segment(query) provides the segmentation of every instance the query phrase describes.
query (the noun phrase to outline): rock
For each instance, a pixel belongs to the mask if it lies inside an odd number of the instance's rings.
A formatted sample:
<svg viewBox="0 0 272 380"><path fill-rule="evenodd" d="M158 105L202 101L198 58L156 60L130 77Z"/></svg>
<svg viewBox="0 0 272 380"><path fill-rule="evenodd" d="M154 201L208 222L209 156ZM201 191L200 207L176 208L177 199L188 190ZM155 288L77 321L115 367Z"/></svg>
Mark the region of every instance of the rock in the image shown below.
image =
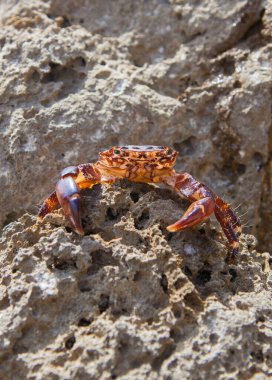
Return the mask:
<svg viewBox="0 0 272 380"><path fill-rule="evenodd" d="M136 2L118 1L111 4L98 0L91 3L53 0L46 2L2 2L1 53L3 77L0 88L2 102L1 111L1 164L0 181L2 190L0 224L5 225L27 211L36 213L35 205L39 204L52 188L62 168L68 165L96 161L99 150L118 144L162 144L172 146L180 152L177 169L187 170L201 180L209 184L236 205L241 204L240 213L248 212L245 220L252 227L245 231L258 234L262 248L271 242L266 236L271 213L271 196L269 183L265 179L270 173L268 137L271 123L271 81L270 6L259 1L245 0L227 4L218 1L187 5L180 1L162 2L157 0Z"/></svg>
<svg viewBox="0 0 272 380"><path fill-rule="evenodd" d="M268 1L253 0L185 2L180 0L118 1L3 1L0 8L1 85L0 225L4 227L1 241L0 332L0 378L74 379L151 379L264 378L271 376L271 294L270 258L268 253L258 253L271 249L271 53L272 8ZM237 264L229 266L225 263L226 247L218 223L207 222L198 228L174 234L166 233L165 227L177 219L188 204L170 191L145 185L120 182L111 189L97 188L83 192L85 208L83 219L86 236L80 237L73 233L60 212L48 215L40 225L36 222L37 207L53 189L60 172L65 166L96 161L100 150L117 144L147 144L169 145L179 152L176 170L188 171L234 205L250 227L245 227L241 243L243 248Z"/></svg>
<svg viewBox="0 0 272 380"><path fill-rule="evenodd" d="M257 371L268 376L271 365L271 279L269 280L269 254L260 254L255 251L256 239L249 235L243 235L241 241L242 248L237 265L228 265L225 261L227 248L219 233L207 223L197 228L172 234L165 229L186 207L183 201L168 189L161 189L149 185L120 182L109 188L97 187L82 194L85 212L83 218L86 236L82 237L71 231L60 211L48 216L39 224L35 216L27 214L5 227L1 241L1 273L0 378L104 379L113 378L128 379L206 378L223 376L229 379L234 377L248 378Z"/></svg>

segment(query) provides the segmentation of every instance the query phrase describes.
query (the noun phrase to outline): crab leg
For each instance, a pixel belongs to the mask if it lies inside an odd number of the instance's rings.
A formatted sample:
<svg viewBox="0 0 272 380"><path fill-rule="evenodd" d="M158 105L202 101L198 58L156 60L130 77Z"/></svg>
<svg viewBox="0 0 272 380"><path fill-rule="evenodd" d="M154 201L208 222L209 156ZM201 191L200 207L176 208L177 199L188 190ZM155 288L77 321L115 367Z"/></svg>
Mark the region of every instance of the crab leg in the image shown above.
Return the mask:
<svg viewBox="0 0 272 380"><path fill-rule="evenodd" d="M74 179L70 176L66 176L58 181L56 188L56 192L59 203L63 210L64 214L66 218L70 223L73 229L80 235L84 235L84 229L83 231L80 215L80 200L79 189Z"/></svg>
<svg viewBox="0 0 272 380"><path fill-rule="evenodd" d="M239 236L241 232L241 226L240 222L228 204L210 190L208 187L194 179L189 173L176 173L175 182L173 187L181 194L193 202L192 204L180 219L175 223L167 227L167 230L173 232L193 226L200 223L209 217L214 212L216 217L222 228L230 244L230 256L232 260L237 256L239 249Z"/></svg>
<svg viewBox="0 0 272 380"><path fill-rule="evenodd" d="M228 204L219 197L216 197L215 215L223 230L230 244L231 250L231 257L232 259L236 257L239 251L239 237L242 231L240 220L236 216Z"/></svg>
<svg viewBox="0 0 272 380"><path fill-rule="evenodd" d="M39 211L38 216L39 219L43 219L45 216L46 215L58 207L59 203L57 197L56 191L54 191L44 202L41 207Z"/></svg>
<svg viewBox="0 0 272 380"><path fill-rule="evenodd" d="M180 220L173 224L167 227L167 231L173 232L184 229L188 227L191 227L200 223L209 217L214 211L215 203L213 199L209 197L205 197L193 203L192 204L183 215Z"/></svg>
<svg viewBox="0 0 272 380"><path fill-rule="evenodd" d="M95 184L100 182L100 174L95 170L93 165L89 164L82 164L77 167L73 166L65 168L61 173L61 178L56 185L56 191L51 194L44 202L39 212L38 216L42 219L47 214L55 209L59 204L62 208L65 216L73 228L78 234L83 235L84 233L82 226L80 214L80 190L86 188L90 188Z"/></svg>

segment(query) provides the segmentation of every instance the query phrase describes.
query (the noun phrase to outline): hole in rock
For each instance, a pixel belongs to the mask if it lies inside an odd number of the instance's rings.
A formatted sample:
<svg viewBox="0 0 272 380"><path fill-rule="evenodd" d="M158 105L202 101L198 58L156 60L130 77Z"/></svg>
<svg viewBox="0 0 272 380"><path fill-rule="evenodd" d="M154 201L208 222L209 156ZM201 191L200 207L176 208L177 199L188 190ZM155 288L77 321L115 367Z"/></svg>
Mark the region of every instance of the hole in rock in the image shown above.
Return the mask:
<svg viewBox="0 0 272 380"><path fill-rule="evenodd" d="M193 274L191 270L188 266L185 266L184 269L184 273L187 277L191 278Z"/></svg>
<svg viewBox="0 0 272 380"><path fill-rule="evenodd" d="M203 309L203 304L201 300L195 292L193 292L186 294L184 297L184 301L186 305L187 306L193 310L200 311L204 310Z"/></svg>
<svg viewBox="0 0 272 380"><path fill-rule="evenodd" d="M231 280L229 281L234 282L237 276L237 273L235 269L231 268L230 267L229 271L228 271L231 276Z"/></svg>
<svg viewBox="0 0 272 380"><path fill-rule="evenodd" d="M220 67L223 71L224 75L229 76L231 76L235 71L235 62L233 57L229 56L225 57L220 61Z"/></svg>
<svg viewBox="0 0 272 380"><path fill-rule="evenodd" d="M135 227L139 230L141 230L145 228L145 225L147 221L148 221L150 216L149 214L149 210L148 209L144 209L146 210L143 210L141 215L139 216L137 220L135 220Z"/></svg>
<svg viewBox="0 0 272 380"><path fill-rule="evenodd" d="M167 277L164 273L161 275L160 284L164 292L167 293L168 291L168 281Z"/></svg>
<svg viewBox="0 0 272 380"><path fill-rule="evenodd" d="M174 286L176 290L178 290L184 286L188 281L186 278L179 277L181 278L176 279L175 283L174 281Z"/></svg>
<svg viewBox="0 0 272 380"><path fill-rule="evenodd" d="M74 261L70 260L61 260L57 258L55 258L53 264L56 269L61 270L77 269L76 263Z"/></svg>
<svg viewBox="0 0 272 380"><path fill-rule="evenodd" d="M138 202L139 198L140 197L138 193L134 191L133 190L130 194L130 197L133 202L136 203Z"/></svg>
<svg viewBox="0 0 272 380"><path fill-rule="evenodd" d="M211 278L212 271L207 269L203 269L199 271L196 277L196 284L200 286L203 286L212 279Z"/></svg>
<svg viewBox="0 0 272 380"><path fill-rule="evenodd" d="M66 349L71 349L74 345L76 341L75 337L73 336L72 336L66 340L65 345Z"/></svg>
<svg viewBox="0 0 272 380"><path fill-rule="evenodd" d="M109 306L109 297L108 295L104 295L102 294L100 298L99 304L98 305L100 313L101 313L107 310Z"/></svg>
<svg viewBox="0 0 272 380"><path fill-rule="evenodd" d="M91 324L91 320L85 318L81 318L78 322L78 326L81 327L85 327L90 325Z"/></svg>
<svg viewBox="0 0 272 380"><path fill-rule="evenodd" d="M179 307L176 305L174 305L172 309L173 311L173 313L176 319L177 319L181 318L181 314L182 315L180 307Z"/></svg>
<svg viewBox="0 0 272 380"><path fill-rule="evenodd" d="M174 149L178 151L180 157L189 156L194 154L196 150L197 146L197 139L193 136L190 137L183 141L182 142L173 144L174 148Z"/></svg>
<svg viewBox="0 0 272 380"><path fill-rule="evenodd" d="M257 362L262 363L264 360L264 356L262 350L258 350L257 352L252 352L250 353L251 357L257 361Z"/></svg>
<svg viewBox="0 0 272 380"><path fill-rule="evenodd" d="M164 346L162 353L154 359L152 363L152 367L157 371L160 369L164 361L171 356L171 355L174 351L176 346L174 343L168 343L168 344Z"/></svg>
<svg viewBox="0 0 272 380"><path fill-rule="evenodd" d="M108 219L111 220L115 220L117 219L119 214L118 211L110 207L107 210L106 214Z"/></svg>
<svg viewBox="0 0 272 380"><path fill-rule="evenodd" d="M211 333L209 337L210 341L212 344L216 344L218 342L219 336L215 333Z"/></svg>

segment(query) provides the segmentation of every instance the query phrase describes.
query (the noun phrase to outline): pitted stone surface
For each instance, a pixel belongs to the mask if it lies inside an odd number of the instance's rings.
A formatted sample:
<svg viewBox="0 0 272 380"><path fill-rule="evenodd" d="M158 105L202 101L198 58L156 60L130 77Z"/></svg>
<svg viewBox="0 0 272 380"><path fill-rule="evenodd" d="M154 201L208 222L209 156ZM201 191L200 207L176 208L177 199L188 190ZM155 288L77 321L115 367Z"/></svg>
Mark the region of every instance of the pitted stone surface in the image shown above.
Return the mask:
<svg viewBox="0 0 272 380"><path fill-rule="evenodd" d="M194 379L265 379L271 377L271 258L268 253L258 253L271 249L271 102L272 8L269 1L240 0L229 2L221 0L190 2L179 0L124 1L21 0L2 2L0 6L0 97L0 189L0 225L4 227L1 241L0 270L0 378L9 379ZM111 188L96 187L82 193L84 204L83 222L86 235L82 238L73 233L59 211L47 216L41 224L36 222L37 206L53 189L63 167L97 160L99 150L118 144L150 144L171 146L179 152L176 170L189 172L221 195L243 214L244 232L239 262L231 267L225 263L226 247L219 225L213 219L195 229L173 234L167 233L165 227L176 220L189 204L168 190L139 184L118 183Z"/></svg>
<svg viewBox="0 0 272 380"><path fill-rule="evenodd" d="M185 209L186 203L169 190L146 185L121 182L109 188L96 187L83 193L85 213L83 217L86 236L82 237L71 231L60 210L48 216L39 224L35 217L27 214L5 228L0 244L1 251L0 378L108 379L112 378L129 379L183 378L204 379L213 376L221 379L248 378L258 371L269 377L271 365L271 278L269 274L269 255L256 253L256 239L249 235L242 235L239 262L233 266L225 263L227 248L215 222L204 224L198 228L173 234L167 232L165 227Z"/></svg>

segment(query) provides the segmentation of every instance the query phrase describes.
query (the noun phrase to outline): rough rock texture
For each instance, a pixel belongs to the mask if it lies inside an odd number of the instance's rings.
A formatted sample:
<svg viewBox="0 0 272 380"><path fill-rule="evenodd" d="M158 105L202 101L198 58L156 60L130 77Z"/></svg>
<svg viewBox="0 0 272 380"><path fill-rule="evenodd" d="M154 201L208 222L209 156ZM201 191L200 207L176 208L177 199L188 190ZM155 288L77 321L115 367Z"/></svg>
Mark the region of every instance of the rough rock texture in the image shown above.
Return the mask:
<svg viewBox="0 0 272 380"><path fill-rule="evenodd" d="M0 225L5 226L1 240L0 317L0 379L115 379L168 379L265 379L272 375L271 294L270 255L259 251L271 249L272 199L272 142L271 113L272 7L270 1L250 0L159 1L53 0L3 0L0 5L1 28L0 33L0 124ZM36 224L37 206L52 189L61 169L68 165L96 161L98 150L118 144L147 144L171 145L180 152L176 170L188 171L237 206L250 227L243 230L257 235L258 248L255 252L256 239L249 235L242 235L243 248L238 264L229 266L225 263L226 247L218 223L208 222L196 229L172 235L166 234L165 226L175 221L188 204L168 190L120 182L111 189L96 188L84 194L85 209L84 222L86 235L83 239L71 232L60 211L48 216L42 224Z"/></svg>
<svg viewBox="0 0 272 380"><path fill-rule="evenodd" d="M27 214L5 228L1 243L1 276L2 280L0 310L0 378L7 379L184 379L248 379L262 373L265 378L272 374L271 292L272 279L269 275L269 254L257 254L254 248L256 240L248 234L242 237L242 250L238 264L229 266L225 262L226 249L216 230L207 224L196 229L174 234L166 233L165 227L185 209L186 204L170 191L140 184L121 183L106 189L97 188L83 193L86 212L83 220L87 236L82 238L70 231L60 211L48 217L39 225L36 218Z"/></svg>

